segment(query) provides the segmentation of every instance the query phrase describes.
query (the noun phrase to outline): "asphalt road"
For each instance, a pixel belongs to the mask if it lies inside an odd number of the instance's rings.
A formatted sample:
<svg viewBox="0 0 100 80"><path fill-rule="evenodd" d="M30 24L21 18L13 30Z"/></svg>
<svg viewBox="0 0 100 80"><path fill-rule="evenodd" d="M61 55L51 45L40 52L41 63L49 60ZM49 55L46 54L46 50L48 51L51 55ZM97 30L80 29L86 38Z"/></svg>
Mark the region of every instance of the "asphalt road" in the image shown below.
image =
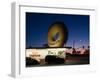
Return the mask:
<svg viewBox="0 0 100 80"><path fill-rule="evenodd" d="M62 64L47 64L44 59L42 60L41 60L40 64L36 65L29 65L31 66L27 65L27 67L33 67L46 66L55 66L62 65L60 66L65 65L76 65L89 64L90 60L89 62L89 56L71 56L67 58L66 58L65 62Z"/></svg>

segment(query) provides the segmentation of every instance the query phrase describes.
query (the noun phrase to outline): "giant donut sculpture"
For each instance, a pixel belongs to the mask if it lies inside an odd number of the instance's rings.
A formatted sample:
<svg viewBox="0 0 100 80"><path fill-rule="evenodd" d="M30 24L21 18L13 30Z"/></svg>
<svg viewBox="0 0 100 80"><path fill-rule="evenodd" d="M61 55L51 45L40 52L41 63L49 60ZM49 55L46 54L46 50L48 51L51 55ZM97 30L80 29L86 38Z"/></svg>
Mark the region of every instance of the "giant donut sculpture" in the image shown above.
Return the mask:
<svg viewBox="0 0 100 80"><path fill-rule="evenodd" d="M68 30L66 25L62 22L56 21L58 22L53 23L49 28L48 33L48 47L64 47L64 45L67 41L68 37Z"/></svg>

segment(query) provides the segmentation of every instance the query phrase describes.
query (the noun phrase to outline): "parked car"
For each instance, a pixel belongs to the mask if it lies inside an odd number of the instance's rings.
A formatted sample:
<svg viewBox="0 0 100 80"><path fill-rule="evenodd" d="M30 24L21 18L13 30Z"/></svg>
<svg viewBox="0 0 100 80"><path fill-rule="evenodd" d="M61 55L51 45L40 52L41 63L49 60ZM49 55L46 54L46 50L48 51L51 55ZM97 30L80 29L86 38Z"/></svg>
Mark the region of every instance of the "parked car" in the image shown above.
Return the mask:
<svg viewBox="0 0 100 80"><path fill-rule="evenodd" d="M56 55L47 55L45 58L45 62L48 64L63 64L65 62L64 58L57 57Z"/></svg>

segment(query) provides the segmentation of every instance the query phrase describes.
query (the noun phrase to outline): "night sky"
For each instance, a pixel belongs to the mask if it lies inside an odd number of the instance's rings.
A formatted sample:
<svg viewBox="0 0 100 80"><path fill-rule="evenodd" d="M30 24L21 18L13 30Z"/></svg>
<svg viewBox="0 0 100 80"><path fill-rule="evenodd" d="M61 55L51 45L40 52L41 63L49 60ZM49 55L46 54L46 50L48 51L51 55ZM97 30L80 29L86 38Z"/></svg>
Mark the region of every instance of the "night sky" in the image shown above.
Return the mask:
<svg viewBox="0 0 100 80"><path fill-rule="evenodd" d="M44 44L47 44L47 38L48 34L47 36L49 26L53 23L57 21L61 21L62 22L67 26L69 34L67 44L66 42L66 46L70 47L68 46L72 47L73 43L74 42L75 42L75 46L76 48L84 46L89 46L89 15L83 15L67 14L58 14L42 13L38 13L26 12L26 48L31 47L43 47Z"/></svg>

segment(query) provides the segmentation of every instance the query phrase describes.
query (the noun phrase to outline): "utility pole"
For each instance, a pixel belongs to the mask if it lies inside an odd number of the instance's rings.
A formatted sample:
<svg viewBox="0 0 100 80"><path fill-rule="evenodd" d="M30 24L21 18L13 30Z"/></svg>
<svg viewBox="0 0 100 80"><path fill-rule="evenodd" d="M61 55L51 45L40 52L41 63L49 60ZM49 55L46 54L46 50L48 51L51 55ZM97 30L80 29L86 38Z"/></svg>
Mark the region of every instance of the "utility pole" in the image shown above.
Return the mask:
<svg viewBox="0 0 100 80"><path fill-rule="evenodd" d="M75 41L73 41L73 50L75 47Z"/></svg>

